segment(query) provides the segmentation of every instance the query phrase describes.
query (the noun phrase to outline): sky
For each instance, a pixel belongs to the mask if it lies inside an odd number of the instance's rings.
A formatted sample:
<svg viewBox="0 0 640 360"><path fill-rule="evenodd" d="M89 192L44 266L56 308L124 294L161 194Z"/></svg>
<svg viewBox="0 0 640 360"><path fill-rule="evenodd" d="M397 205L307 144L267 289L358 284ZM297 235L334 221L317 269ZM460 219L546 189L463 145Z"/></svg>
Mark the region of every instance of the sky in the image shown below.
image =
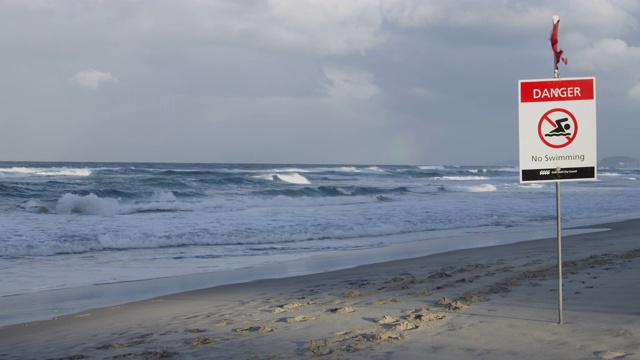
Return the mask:
<svg viewBox="0 0 640 360"><path fill-rule="evenodd" d="M597 77L597 157L624 155L640 158L640 55L640 2L624 0L545 1L513 0L316 0L0 0L0 161L126 161L155 162L470 165L518 164L518 80L553 78L553 55L549 41L553 15L560 15L559 45L569 62L560 65L560 77Z"/></svg>

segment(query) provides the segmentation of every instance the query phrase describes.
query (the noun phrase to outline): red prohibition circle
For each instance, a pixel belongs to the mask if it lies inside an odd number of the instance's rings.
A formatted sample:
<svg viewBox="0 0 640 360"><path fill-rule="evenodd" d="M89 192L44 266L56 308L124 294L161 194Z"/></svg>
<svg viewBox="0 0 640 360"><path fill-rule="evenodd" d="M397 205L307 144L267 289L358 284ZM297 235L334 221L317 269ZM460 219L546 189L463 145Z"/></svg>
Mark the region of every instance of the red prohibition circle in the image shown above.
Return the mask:
<svg viewBox="0 0 640 360"><path fill-rule="evenodd" d="M538 126L538 134L543 143L548 146L552 148L562 148L567 146L573 142L577 135L578 131L578 125L577 121L575 117L572 113L565 109L559 108L555 108L550 110L543 114L539 121ZM556 126L553 120L549 118L549 114L553 113L556 112L561 112L567 114L573 123L573 131L571 135L565 137L566 142L559 144L555 144L551 143L545 139L545 136L542 131L542 126L544 123L548 123L551 125Z"/></svg>

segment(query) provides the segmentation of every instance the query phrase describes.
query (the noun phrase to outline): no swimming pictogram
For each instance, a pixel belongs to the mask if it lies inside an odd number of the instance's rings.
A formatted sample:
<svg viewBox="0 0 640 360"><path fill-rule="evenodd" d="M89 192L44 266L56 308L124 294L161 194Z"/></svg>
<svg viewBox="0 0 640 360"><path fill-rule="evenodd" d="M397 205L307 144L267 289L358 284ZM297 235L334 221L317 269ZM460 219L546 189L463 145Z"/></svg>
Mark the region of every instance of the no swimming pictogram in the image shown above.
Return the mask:
<svg viewBox="0 0 640 360"><path fill-rule="evenodd" d="M563 148L571 144L576 137L578 132L578 124L574 115L568 110L561 108L554 108L543 114L538 123L538 136L545 145L552 148Z"/></svg>

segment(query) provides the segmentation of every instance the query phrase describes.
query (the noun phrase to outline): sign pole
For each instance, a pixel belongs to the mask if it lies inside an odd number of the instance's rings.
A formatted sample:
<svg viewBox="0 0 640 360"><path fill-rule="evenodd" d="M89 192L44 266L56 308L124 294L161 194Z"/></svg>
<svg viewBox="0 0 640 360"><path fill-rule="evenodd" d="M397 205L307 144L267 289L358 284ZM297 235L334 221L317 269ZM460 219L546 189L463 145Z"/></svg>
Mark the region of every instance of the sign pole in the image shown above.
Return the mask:
<svg viewBox="0 0 640 360"><path fill-rule="evenodd" d="M558 269L558 307L559 319L558 323L561 324L563 323L563 307L562 300L563 296L562 281L562 257L561 234L561 216L560 193L560 182L556 180L556 197L557 219L557 247ZM558 166L558 173L560 172L560 168Z"/></svg>
<svg viewBox="0 0 640 360"><path fill-rule="evenodd" d="M563 296L562 279L562 247L561 224L561 211L560 188L560 181L556 181L556 202L557 224L557 255L558 277L558 324L563 324L563 307L562 300ZM554 61L554 78L560 81L560 75L558 69L558 63ZM558 179L560 176L560 165L556 168ZM554 18L554 24L560 19L556 21Z"/></svg>
<svg viewBox="0 0 640 360"><path fill-rule="evenodd" d="M562 285L562 268L561 235L561 220L560 185L560 166L557 166L556 170L558 179L556 182L556 197L557 219L557 251L558 273L558 318L559 316L558 324L563 324L562 303L563 292ZM552 18L553 28L550 41L554 55L554 78L560 80L558 65L561 59L566 63L566 60L562 58L563 51L559 49L557 45L558 41L558 28L560 20L560 16L554 15Z"/></svg>
<svg viewBox="0 0 640 360"><path fill-rule="evenodd" d="M560 182L559 179L556 183L556 201L557 223L557 254L558 276L558 324L563 324L563 307L562 300L563 296L562 279L562 261L561 228L561 212L560 189ZM554 78L560 81L560 76L558 67L559 61L562 55L562 51L557 48L558 27L560 19L559 16L552 16L553 28L551 37L552 49L554 52ZM556 168L558 179L560 178L560 166Z"/></svg>

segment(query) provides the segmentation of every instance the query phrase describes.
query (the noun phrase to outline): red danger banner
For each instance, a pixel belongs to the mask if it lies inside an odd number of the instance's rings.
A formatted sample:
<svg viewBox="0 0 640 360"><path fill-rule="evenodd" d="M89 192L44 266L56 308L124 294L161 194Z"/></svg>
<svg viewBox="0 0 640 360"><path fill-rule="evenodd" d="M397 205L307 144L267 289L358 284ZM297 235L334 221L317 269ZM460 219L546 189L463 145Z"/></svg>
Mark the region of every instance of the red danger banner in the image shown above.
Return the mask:
<svg viewBox="0 0 640 360"><path fill-rule="evenodd" d="M520 83L520 103L543 102L568 101L583 100L594 100L594 79L573 79L561 80L557 79L545 81L525 82Z"/></svg>

